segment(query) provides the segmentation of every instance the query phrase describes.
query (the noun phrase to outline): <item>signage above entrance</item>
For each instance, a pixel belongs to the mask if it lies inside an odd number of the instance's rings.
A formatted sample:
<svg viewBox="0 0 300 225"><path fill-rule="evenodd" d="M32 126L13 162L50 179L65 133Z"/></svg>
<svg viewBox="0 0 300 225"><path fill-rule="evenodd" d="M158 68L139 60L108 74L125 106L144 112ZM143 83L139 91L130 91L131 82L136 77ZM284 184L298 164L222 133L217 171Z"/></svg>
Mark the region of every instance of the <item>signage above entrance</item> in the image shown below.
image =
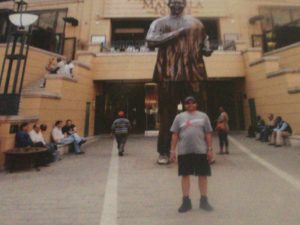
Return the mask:
<svg viewBox="0 0 300 225"><path fill-rule="evenodd" d="M139 0L143 2L145 8L150 8L155 10L155 13L162 15L167 15L168 13L168 8L167 6L168 0ZM187 5L186 9L188 13L191 13L192 9L195 8L203 8L203 0L187 0Z"/></svg>

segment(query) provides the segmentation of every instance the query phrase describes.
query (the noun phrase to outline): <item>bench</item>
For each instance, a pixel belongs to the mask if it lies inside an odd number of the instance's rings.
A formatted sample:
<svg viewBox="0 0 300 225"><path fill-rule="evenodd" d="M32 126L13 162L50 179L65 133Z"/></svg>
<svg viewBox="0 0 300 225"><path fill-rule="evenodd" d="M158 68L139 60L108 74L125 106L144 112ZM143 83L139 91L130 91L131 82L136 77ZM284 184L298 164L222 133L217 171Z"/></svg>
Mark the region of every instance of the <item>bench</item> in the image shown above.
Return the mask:
<svg viewBox="0 0 300 225"><path fill-rule="evenodd" d="M9 171L10 172L12 172L18 169L28 169L34 167L38 172L39 170L39 164L43 154L47 153L47 148L41 147L29 147L25 148L17 148L11 149L5 152L4 151L5 159L5 169Z"/></svg>
<svg viewBox="0 0 300 225"><path fill-rule="evenodd" d="M74 151L74 149L73 144L58 144L57 147L58 156L58 160L60 160L64 157L63 156L69 153L75 152Z"/></svg>

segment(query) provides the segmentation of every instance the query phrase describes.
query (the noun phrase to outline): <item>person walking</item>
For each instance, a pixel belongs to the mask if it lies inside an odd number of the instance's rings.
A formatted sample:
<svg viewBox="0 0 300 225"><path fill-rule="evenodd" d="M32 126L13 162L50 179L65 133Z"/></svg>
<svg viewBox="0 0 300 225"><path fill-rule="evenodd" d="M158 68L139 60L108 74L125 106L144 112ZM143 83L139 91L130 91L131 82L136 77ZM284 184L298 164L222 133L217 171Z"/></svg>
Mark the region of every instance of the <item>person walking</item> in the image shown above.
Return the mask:
<svg viewBox="0 0 300 225"><path fill-rule="evenodd" d="M126 118L125 117L125 113L122 111L118 112L118 114L119 118L114 121L111 128L112 132L114 135L118 145L118 152L119 156L123 156L125 149L125 145L127 141L129 130L131 127L130 121Z"/></svg>
<svg viewBox="0 0 300 225"><path fill-rule="evenodd" d="M220 116L218 117L216 129L219 137L219 143L220 147L219 154L229 154L229 148L228 150L229 145L228 136L229 131L229 127L228 120L229 122L229 117L227 113L224 109L225 108L221 106L220 108L219 106ZM224 146L225 148L225 153L224 150Z"/></svg>
<svg viewBox="0 0 300 225"><path fill-rule="evenodd" d="M209 204L207 195L208 183L207 177L211 175L210 161L213 159L212 138L212 132L213 130L208 116L204 113L197 110L197 104L194 97L187 97L184 102L186 111L177 115L170 129L172 133L171 150L171 161L176 161L176 148L178 145L178 173L182 178L182 187L183 201L178 211L180 213L184 213L192 209L192 205L189 197L190 191L190 176L193 175L198 177L199 188L201 196L200 203L200 208L207 211L213 211L213 207Z"/></svg>

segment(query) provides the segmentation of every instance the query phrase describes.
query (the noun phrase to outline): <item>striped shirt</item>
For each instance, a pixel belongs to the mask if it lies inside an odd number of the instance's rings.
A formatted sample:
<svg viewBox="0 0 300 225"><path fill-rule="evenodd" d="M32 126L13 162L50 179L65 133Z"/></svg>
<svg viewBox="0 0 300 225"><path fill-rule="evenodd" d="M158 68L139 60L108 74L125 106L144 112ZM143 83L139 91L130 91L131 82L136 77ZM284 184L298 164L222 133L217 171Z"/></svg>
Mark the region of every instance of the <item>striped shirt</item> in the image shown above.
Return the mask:
<svg viewBox="0 0 300 225"><path fill-rule="evenodd" d="M127 134L129 130L131 127L131 125L128 119L124 118L118 118L120 119L116 119L113 123L111 129L113 133L118 134Z"/></svg>

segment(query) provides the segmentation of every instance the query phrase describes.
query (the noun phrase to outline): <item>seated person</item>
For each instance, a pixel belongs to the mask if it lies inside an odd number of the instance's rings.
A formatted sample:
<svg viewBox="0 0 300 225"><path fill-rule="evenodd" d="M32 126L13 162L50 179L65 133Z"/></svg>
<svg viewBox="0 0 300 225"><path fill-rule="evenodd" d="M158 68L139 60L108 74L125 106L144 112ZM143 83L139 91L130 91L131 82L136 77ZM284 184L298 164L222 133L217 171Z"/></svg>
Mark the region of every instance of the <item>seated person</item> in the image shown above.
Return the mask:
<svg viewBox="0 0 300 225"><path fill-rule="evenodd" d="M63 134L62 129L62 121L57 121L55 124L55 126L52 131L52 135L53 141L57 144L73 144L75 152L75 154L85 154L80 149L79 141L78 143L73 136L67 136Z"/></svg>
<svg viewBox="0 0 300 225"><path fill-rule="evenodd" d="M87 139L78 135L77 131L77 127L73 124L71 126L72 134L74 138L79 144L80 145L84 144L85 142L86 144Z"/></svg>
<svg viewBox="0 0 300 225"><path fill-rule="evenodd" d="M73 132L72 129L72 127L71 127L73 124L72 120L68 119L67 121L66 119L65 125L62 127L62 131L65 136L71 136Z"/></svg>
<svg viewBox="0 0 300 225"><path fill-rule="evenodd" d="M249 126L248 130L248 134L247 137L256 137L256 133L260 133L263 128L264 128L265 124L264 120L259 116L257 116L255 123Z"/></svg>
<svg viewBox="0 0 300 225"><path fill-rule="evenodd" d="M62 129L62 131L65 136L73 136L74 138L79 144L80 145L84 144L86 141L86 139L82 137L80 137L77 133L77 129L75 125L73 124L72 120L68 119L68 121L67 119L65 125Z"/></svg>
<svg viewBox="0 0 300 225"><path fill-rule="evenodd" d="M40 129L40 125L37 123L36 122L33 126L33 128L29 133L30 138L34 144L35 146L39 146L44 147L46 146L46 143Z"/></svg>
<svg viewBox="0 0 300 225"><path fill-rule="evenodd" d="M281 147L283 144L284 138L286 138L292 135L292 130L291 126L280 117L278 117L277 116L276 121L277 126L274 128L272 133L270 145L274 145L278 147Z"/></svg>
<svg viewBox="0 0 300 225"><path fill-rule="evenodd" d="M56 68L56 64L55 60L56 62L55 58L51 58L50 60L49 58L49 61L46 67L46 70L51 74L55 74L56 72L57 66Z"/></svg>
<svg viewBox="0 0 300 225"><path fill-rule="evenodd" d="M265 127L261 130L260 136L260 140L263 142L268 142L270 137L272 134L273 130L276 126L275 121L276 123L274 116L274 114L269 114L268 116L268 120Z"/></svg>
<svg viewBox="0 0 300 225"><path fill-rule="evenodd" d="M35 146L37 146L46 147L48 151L47 152L45 155L44 160L44 162L49 163L56 161L58 155L57 151L57 147L55 144L51 143L47 143L44 138L43 133L44 132L47 130L47 125L43 124L39 125L40 124L36 123L33 126L33 127L32 131L30 131L29 135Z"/></svg>
<svg viewBox="0 0 300 225"><path fill-rule="evenodd" d="M16 135L16 147L20 148L37 147L44 147L42 142L39 140L36 142L35 143L36 139L34 141L31 139L29 129L30 131L29 123L25 123L21 124L20 130ZM44 155L44 153L39 154L39 156L35 161L35 167L43 166L47 166L49 162L47 159L48 157L48 155L46 151Z"/></svg>
<svg viewBox="0 0 300 225"><path fill-rule="evenodd" d="M64 69L64 74L69 77L71 78L75 77L73 75L74 63L73 65L72 60L70 60L65 64Z"/></svg>
<svg viewBox="0 0 300 225"><path fill-rule="evenodd" d="M32 147L34 146L34 144L31 139L29 134L30 128L29 123L26 122L21 124L20 129L16 134L15 140L16 146L17 148L21 148Z"/></svg>

